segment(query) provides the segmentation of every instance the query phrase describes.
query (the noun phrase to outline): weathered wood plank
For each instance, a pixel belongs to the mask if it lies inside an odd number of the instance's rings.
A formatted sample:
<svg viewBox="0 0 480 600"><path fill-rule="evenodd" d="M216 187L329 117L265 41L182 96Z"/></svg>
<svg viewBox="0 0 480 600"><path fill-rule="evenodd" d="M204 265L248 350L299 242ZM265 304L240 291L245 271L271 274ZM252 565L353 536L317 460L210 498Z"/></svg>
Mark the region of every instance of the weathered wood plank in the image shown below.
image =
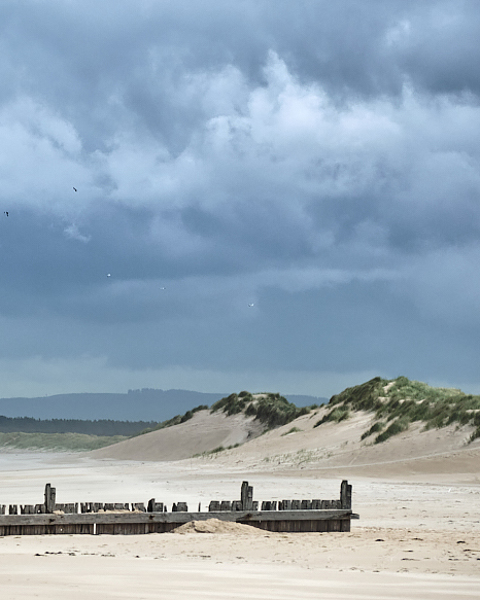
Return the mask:
<svg viewBox="0 0 480 600"><path fill-rule="evenodd" d="M50 514L0 515L0 526L21 525L50 525L83 524L142 523L174 523L181 524L195 520L206 520L212 518L226 521L241 522L277 521L332 520L351 517L351 511L346 509L338 510L252 511L230 511L208 512L142 513L122 512L106 513Z"/></svg>
<svg viewBox="0 0 480 600"><path fill-rule="evenodd" d="M53 513L55 509L56 499L56 488L52 487L50 483L47 483L45 487L45 491L44 495L46 512L49 513Z"/></svg>

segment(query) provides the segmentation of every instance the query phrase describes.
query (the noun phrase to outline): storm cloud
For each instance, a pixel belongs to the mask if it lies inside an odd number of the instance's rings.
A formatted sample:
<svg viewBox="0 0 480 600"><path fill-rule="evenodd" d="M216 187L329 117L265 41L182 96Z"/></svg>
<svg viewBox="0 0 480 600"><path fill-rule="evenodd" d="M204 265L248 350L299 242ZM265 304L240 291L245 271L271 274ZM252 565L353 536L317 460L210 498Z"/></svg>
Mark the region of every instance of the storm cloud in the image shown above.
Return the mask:
<svg viewBox="0 0 480 600"><path fill-rule="evenodd" d="M329 395L370 375L409 377L479 392L480 266L480 18L477 2L386 0L355 2L242 0L238 2L125 0L73 3L66 0L6 1L0 7L0 269L0 367L2 396L83 391L125 391L125 387L181 387L209 391L235 388Z"/></svg>

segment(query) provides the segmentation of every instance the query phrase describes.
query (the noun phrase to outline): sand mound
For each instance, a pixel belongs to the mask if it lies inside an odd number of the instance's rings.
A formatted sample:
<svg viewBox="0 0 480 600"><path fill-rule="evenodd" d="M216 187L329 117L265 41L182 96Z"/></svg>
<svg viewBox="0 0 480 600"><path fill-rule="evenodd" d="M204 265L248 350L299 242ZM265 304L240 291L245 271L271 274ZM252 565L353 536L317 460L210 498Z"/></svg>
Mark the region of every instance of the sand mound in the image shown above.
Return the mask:
<svg viewBox="0 0 480 600"><path fill-rule="evenodd" d="M255 527L238 523L230 522L213 518L202 521L191 521L175 529L172 533L178 533L182 534L189 533L221 533L247 535L262 535L266 532Z"/></svg>
<svg viewBox="0 0 480 600"><path fill-rule="evenodd" d="M260 435L264 429L262 425L251 417L246 417L242 414L228 416L222 412L211 413L207 409L194 414L193 418L181 424L144 434L110 446L88 453L95 458L109 458L119 460L165 461L180 460L209 452L220 447L226 448L243 443Z"/></svg>

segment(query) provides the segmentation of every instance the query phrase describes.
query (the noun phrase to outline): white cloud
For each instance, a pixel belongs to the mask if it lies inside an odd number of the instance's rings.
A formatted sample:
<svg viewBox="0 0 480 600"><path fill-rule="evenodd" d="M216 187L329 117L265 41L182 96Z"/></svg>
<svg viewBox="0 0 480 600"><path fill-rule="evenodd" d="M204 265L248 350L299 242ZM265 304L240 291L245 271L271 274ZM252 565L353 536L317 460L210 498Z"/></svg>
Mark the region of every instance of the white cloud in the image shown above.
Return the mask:
<svg viewBox="0 0 480 600"><path fill-rule="evenodd" d="M409 41L411 36L412 30L412 24L410 20L406 19L402 19L394 25L387 29L384 36L385 43L387 47L391 47L400 46L406 45Z"/></svg>
<svg viewBox="0 0 480 600"><path fill-rule="evenodd" d="M114 200L133 206L148 206L155 210L178 209L193 204L211 210L237 203L270 202L290 208L294 203L297 214L313 198L354 196L386 193L386 203L412 204L412 198L418 211L424 206L442 203L442 197L479 192L480 186L479 161L480 109L475 103L445 97L436 103L405 86L402 102L381 98L354 101L338 106L319 84L301 82L276 53L270 52L265 68L266 84L249 89L245 78L237 67L230 66L211 72L201 72L184 77L170 93L186 102L184 95L201 117L191 128L188 142L182 151L174 155L156 136L139 131L134 119L127 119L112 139L105 139L105 149L83 149L75 126L50 108L26 97L3 107L0 113L0 132L3 141L0 161L4 190L15 203L31 205L62 214L77 214L95 201ZM82 192L72 197L73 184Z"/></svg>
<svg viewBox="0 0 480 600"><path fill-rule="evenodd" d="M70 224L63 230L67 238L74 239L82 242L87 243L91 240L91 236L81 234L76 224Z"/></svg>
<svg viewBox="0 0 480 600"><path fill-rule="evenodd" d="M10 206L29 206L40 210L56 212L62 215L76 214L84 208L88 193L84 194L89 178L88 170L82 162L80 155L81 149L79 138L72 124L56 115L54 111L30 98L21 97L18 101L0 107L0 168L3 194L9 197ZM73 186L82 189L83 195L73 197Z"/></svg>

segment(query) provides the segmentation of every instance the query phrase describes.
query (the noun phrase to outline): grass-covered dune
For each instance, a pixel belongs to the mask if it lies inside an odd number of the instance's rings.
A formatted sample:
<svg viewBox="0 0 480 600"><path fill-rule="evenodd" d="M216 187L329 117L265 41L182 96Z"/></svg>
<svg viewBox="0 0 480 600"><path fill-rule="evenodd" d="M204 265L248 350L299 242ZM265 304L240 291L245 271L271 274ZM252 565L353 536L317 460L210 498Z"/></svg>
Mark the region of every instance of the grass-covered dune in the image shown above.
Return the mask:
<svg viewBox="0 0 480 600"><path fill-rule="evenodd" d="M221 411L230 416L236 414L244 413L248 417L253 417L264 425L265 429L272 429L286 424L318 407L316 404L308 407L298 407L289 401L278 393L263 393L253 394L247 391L242 391L238 393L234 393L220 399L209 408L207 405L201 405L189 410L183 415L178 415L168 420L162 422L151 428L145 429L141 434L162 429L184 423L192 418L195 413L202 410L208 410L212 413Z"/></svg>
<svg viewBox="0 0 480 600"><path fill-rule="evenodd" d="M346 389L339 394L332 396L327 406L329 410L316 424L316 427L326 422L339 422L347 419L352 412L367 411L373 414L373 425L362 435L362 439L372 438L373 443L380 443L392 436L408 429L410 424L416 422L424 422L425 429L440 428L453 424L460 426L471 425L474 429L470 441L480 437L480 396L466 394L456 388L436 388L420 381L412 381L402 376L392 380L388 380L378 377L360 385Z"/></svg>
<svg viewBox="0 0 480 600"><path fill-rule="evenodd" d="M211 407L211 411L214 412L221 410L228 415L237 414L243 412L247 417L252 416L264 425L266 429L270 429L282 426L309 412L318 405L299 408L278 393L266 393L252 394L247 391L243 391L238 394L234 393L218 401Z"/></svg>

